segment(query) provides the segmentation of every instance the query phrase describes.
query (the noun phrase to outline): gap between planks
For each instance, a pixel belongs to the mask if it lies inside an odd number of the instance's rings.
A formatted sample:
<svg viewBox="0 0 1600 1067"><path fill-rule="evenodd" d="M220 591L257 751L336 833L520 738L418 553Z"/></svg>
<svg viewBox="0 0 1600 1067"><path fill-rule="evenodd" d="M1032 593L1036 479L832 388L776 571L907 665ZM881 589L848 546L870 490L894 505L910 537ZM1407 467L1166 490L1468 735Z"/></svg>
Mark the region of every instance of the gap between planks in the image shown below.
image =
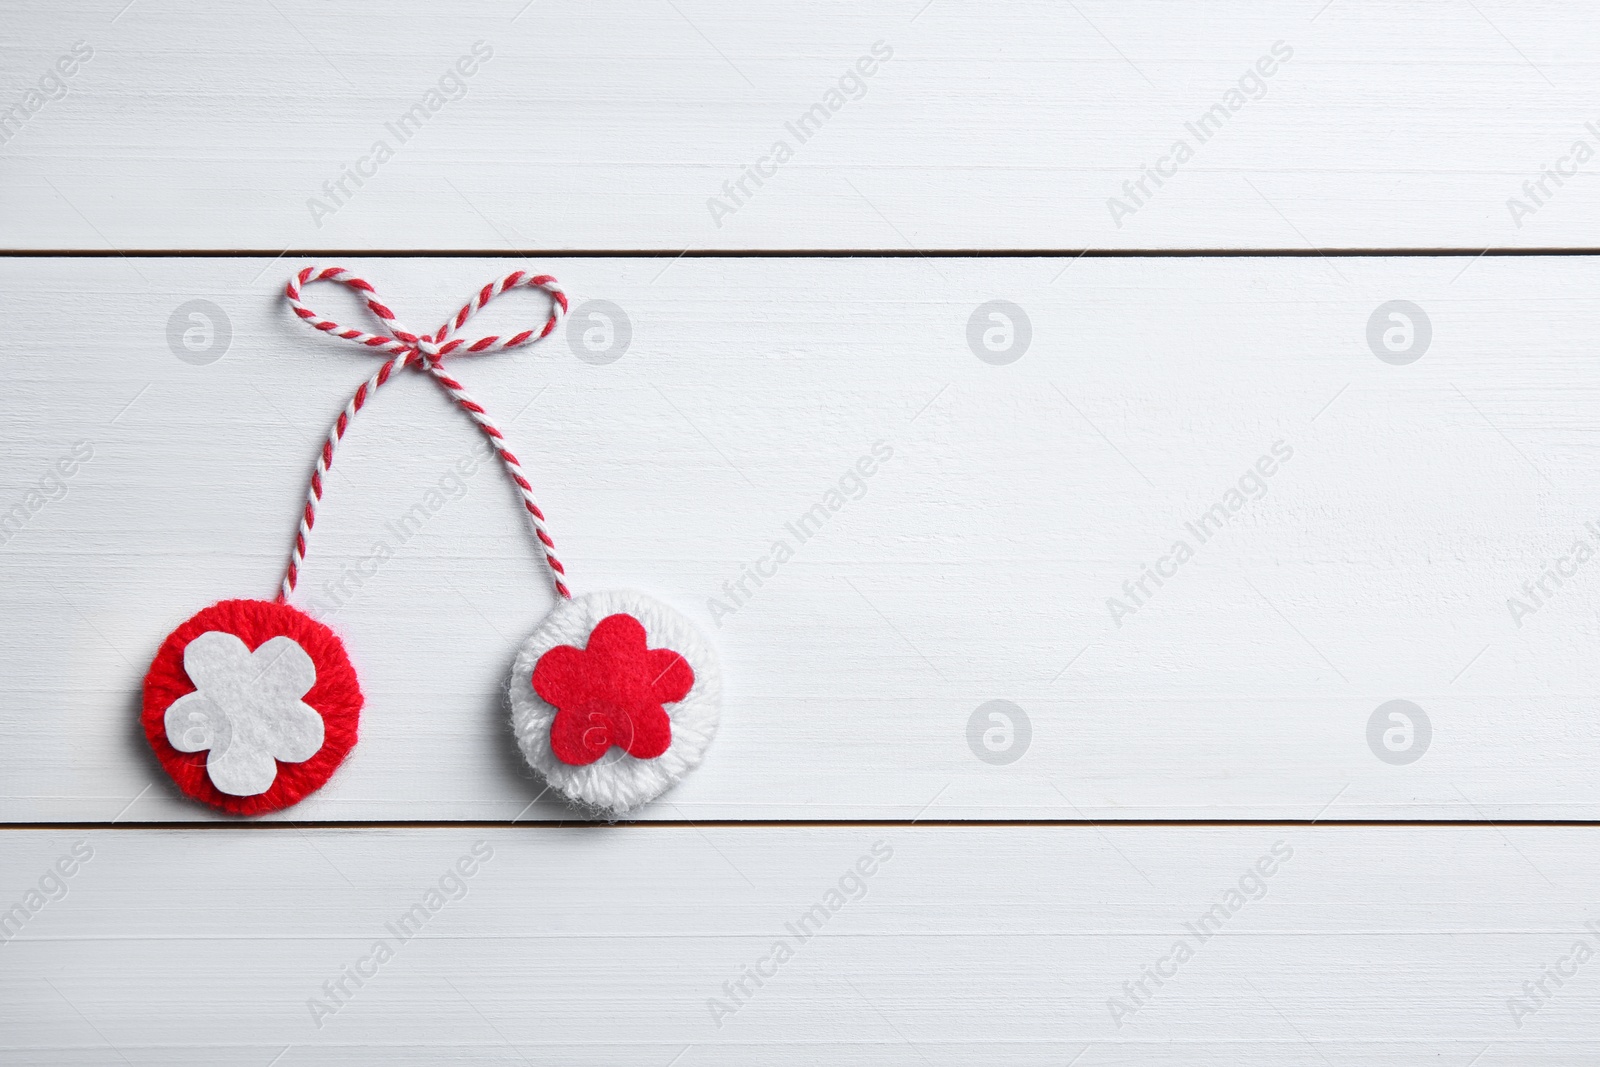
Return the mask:
<svg viewBox="0 0 1600 1067"><path fill-rule="evenodd" d="M392 258L481 258L500 259L520 257L603 258L678 258L711 259L765 258L870 258L893 259L936 258L1079 258L1102 259L1154 258L1434 258L1600 256L1600 247L1519 247L1515 248L1355 248L1081 249L1070 248L1006 249L688 249L313 249L144 249L98 250L76 248L0 250L0 258L322 258L333 257Z"/></svg>
<svg viewBox="0 0 1600 1067"><path fill-rule="evenodd" d="M1474 828L1497 831L1508 828L1600 828L1600 820L1464 820L1258 819L1186 819L1164 820L1139 819L941 820L767 820L652 820L611 822L582 820L526 822L511 820L349 820L274 821L44 822L0 823L0 831L134 830L237 830L409 829L512 828L539 830L583 828L606 829L662 828L684 829L853 828L1092 828L1324 828Z"/></svg>

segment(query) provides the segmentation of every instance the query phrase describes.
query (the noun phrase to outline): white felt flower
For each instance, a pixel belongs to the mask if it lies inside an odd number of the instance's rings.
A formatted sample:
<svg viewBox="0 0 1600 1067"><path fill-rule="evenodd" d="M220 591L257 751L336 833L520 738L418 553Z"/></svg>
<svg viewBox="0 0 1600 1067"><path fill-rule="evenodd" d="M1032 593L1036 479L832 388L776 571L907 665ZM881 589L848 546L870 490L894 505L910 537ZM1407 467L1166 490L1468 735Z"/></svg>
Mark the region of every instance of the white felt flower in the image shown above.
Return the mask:
<svg viewBox="0 0 1600 1067"><path fill-rule="evenodd" d="M323 718L301 699L316 682L316 668L309 654L287 635L271 638L252 653L236 635L222 631L208 631L193 639L184 649L184 669L198 690L173 701L163 716L168 740L180 752L208 750L207 771L217 790L234 796L254 796L268 791L277 776L276 761L303 762L320 750L325 739Z"/></svg>

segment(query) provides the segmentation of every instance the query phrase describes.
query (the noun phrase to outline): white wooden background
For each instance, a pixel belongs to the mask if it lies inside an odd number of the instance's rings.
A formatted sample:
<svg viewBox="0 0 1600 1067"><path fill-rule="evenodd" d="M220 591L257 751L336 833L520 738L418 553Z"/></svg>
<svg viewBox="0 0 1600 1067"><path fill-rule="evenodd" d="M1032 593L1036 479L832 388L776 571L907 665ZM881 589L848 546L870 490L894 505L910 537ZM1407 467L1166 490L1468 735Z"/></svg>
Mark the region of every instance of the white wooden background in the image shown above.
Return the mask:
<svg viewBox="0 0 1600 1067"><path fill-rule="evenodd" d="M1598 1054L1596 967L1595 848L1600 564L1580 566L1519 621L1506 606L1581 539L1600 546L1593 359L1596 215L1600 114L1592 108L1600 17L1563 5L1484 2L817 4L765 8L692 0L587 5L402 3L384 14L283 0L253 6L118 0L95 6L16 5L0 47L1 105L19 101L83 41L66 93L0 130L0 513L44 484L53 496L0 544L0 907L34 912L0 943L0 1063L588 1063L1587 1064ZM431 328L481 282L516 266L555 272L574 296L574 326L532 350L458 364L524 457L578 589L637 586L673 602L715 636L729 679L723 729L703 768L627 828L573 828L516 757L500 692L511 653L551 599L510 493L486 465L343 604L324 590L475 445L471 428L425 380L398 382L359 417L332 478L299 600L346 636L368 696L360 745L325 790L280 817L233 826L180 799L147 753L136 724L139 679L164 633L210 600L271 592L318 439L372 360L294 323L279 295L289 272L320 260L360 267L411 324ZM481 840L494 857L321 1028L306 1004ZM895 856L724 1026L706 1006L879 841ZM880 440L894 452L854 499L719 626L708 605ZM1279 441L1294 451L1244 509L1119 626L1106 607ZM1295 855L1121 1028L1107 1006L1280 841ZM493 55L320 226L307 205L480 40ZM1107 206L1280 41L1293 55L1119 227ZM1388 700L1413 701L1432 725L1421 759L1397 766L1369 747L1368 719ZM969 743L969 719L988 700L1013 701L1032 725L1014 763L986 763ZM1014 363L979 359L968 320L995 299L1022 309L1032 338ZM1432 336L1414 363L1380 360L1368 324L1392 300L1416 304ZM787 128L880 41L893 53L804 145ZM218 307L230 342L208 363L169 339L175 313L197 299ZM783 137L794 155L718 221L706 204ZM614 363L586 362L580 334L606 316L632 335ZM529 323L543 312L532 296L495 305L485 325ZM45 473L83 441L93 454L57 491ZM354 302L316 287L312 305L356 317ZM57 893L54 863L92 850ZM762 249L806 254L762 257L677 254Z"/></svg>
<svg viewBox="0 0 1600 1067"><path fill-rule="evenodd" d="M10 831L9 860L18 880L35 877L80 842L93 856L0 957L8 1061L23 1064L376 1064L810 1064L1239 1064L1251 1067L1442 1064L1575 1065L1595 1062L1596 962L1562 964L1576 974L1518 1023L1506 1003L1585 940L1593 951L1597 862L1589 828L1214 828L972 827L696 828L679 826L606 830L483 828L272 831ZM1276 844L1292 853L1250 901L1164 983L1118 1028L1106 1002L1172 952L1173 943ZM877 845L893 853L806 943L788 931ZM476 846L492 855L404 944L389 930ZM783 937L795 954L740 1003L722 989L772 953ZM370 976L339 1005L322 989L365 958ZM394 957L373 967L380 938ZM313 1015L312 997L339 1010ZM737 1009L713 1016L713 997Z"/></svg>
<svg viewBox="0 0 1600 1067"><path fill-rule="evenodd" d="M612 300L632 322L633 342L620 360L598 367L575 357L565 332L522 354L461 360L458 373L503 422L533 478L576 589L640 586L669 599L715 636L729 671L727 722L705 765L645 818L1593 818L1600 804L1596 563L1518 625L1505 603L1598 519L1591 322L1600 320L1600 273L1589 258L1373 259L542 259L572 289L578 325L587 300ZM16 821L209 819L168 785L134 726L132 701L151 654L171 627L217 597L269 595L280 576L311 460L330 421L375 360L302 326L276 291L296 260L107 258L6 260L3 329L15 367L0 400L12 498L80 439L96 454L0 553L11 610L0 617L15 700L0 710L7 733L3 815ZM392 528L476 443L472 424L423 379L393 384L358 417L335 466L298 597L346 634L367 692L362 744L332 783L286 819L561 819L509 742L503 686L513 650L552 603L510 487L487 465L406 544ZM406 317L431 323L514 261L352 259ZM1431 311L1431 350L1409 367L1380 362L1366 345L1369 312L1399 293ZM995 367L967 347L969 311L997 295L1027 307L1035 338L1021 360ZM232 320L233 347L206 367L175 359L165 329L171 310L194 298L212 299ZM1396 767L1374 758L1365 733L1373 709L1394 698L1423 707L1435 735L1423 760ZM1033 723L1026 755L1007 767L979 761L966 740L971 712L990 699L1013 700ZM1205 545L1184 530L1279 441L1294 449L1259 498ZM879 440L895 450L865 489L805 545L787 530ZM1106 604L1182 536L1196 555L1137 613L1115 620ZM781 536L797 553L735 613L714 619L707 602ZM397 555L347 599L325 590L382 538ZM486 330L539 319L543 306L533 295L485 313ZM361 313L332 286L318 286L312 306Z"/></svg>
<svg viewBox="0 0 1600 1067"><path fill-rule="evenodd" d="M0 238L14 248L895 248L1540 247L1600 244L1600 194L1591 160L1517 227L1505 203L1590 133L1600 22L1574 4L1496 0L1330 0L1109 3L1105 0L811 2L764 10L733 0L632 0L598 5L519 0L440 4L409 0L376 19L364 7L281 0L259 5L103 0L66 10L45 0L14 3L1 53L18 95L80 38L96 50L63 99L46 105L0 153L7 193ZM444 106L344 205L315 225L307 205L481 39L494 54ZM805 144L785 130L881 40L894 54ZM1203 145L1185 131L1281 40L1293 56ZM1186 136L1195 155L1119 228L1105 203ZM785 138L794 156L719 228L705 203Z"/></svg>

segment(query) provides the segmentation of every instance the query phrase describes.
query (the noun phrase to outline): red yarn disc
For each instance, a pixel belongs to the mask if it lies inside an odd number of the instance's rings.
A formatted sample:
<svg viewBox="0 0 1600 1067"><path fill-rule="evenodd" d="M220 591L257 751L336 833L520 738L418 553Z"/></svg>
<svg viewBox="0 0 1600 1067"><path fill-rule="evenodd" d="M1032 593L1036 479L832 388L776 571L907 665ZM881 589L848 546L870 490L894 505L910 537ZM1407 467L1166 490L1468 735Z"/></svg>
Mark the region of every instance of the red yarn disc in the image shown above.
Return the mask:
<svg viewBox="0 0 1600 1067"><path fill-rule="evenodd" d="M331 629L288 604L243 599L223 601L202 610L173 631L162 644L145 678L142 721L147 739L163 767L185 795L227 812L243 815L265 814L293 805L322 786L346 757L356 742L363 697L345 647ZM324 723L324 744L310 759L299 763L277 762L277 775L268 791L254 796L232 796L216 788L207 771L208 751L180 752L169 743L165 723L166 709L177 699L197 689L183 668L184 652L191 640L208 631L225 631L238 637L251 652L273 637L286 636L298 643L316 664L316 682L302 700L321 715Z"/></svg>

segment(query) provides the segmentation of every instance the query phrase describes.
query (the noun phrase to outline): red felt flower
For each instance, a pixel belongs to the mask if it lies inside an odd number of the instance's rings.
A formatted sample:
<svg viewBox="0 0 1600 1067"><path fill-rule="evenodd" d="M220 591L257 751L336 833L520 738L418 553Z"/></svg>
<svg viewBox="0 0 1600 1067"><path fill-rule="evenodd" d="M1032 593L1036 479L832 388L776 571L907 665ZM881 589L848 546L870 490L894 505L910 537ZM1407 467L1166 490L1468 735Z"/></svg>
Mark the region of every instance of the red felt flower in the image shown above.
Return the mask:
<svg viewBox="0 0 1600 1067"><path fill-rule="evenodd" d="M566 764L585 765L595 762L615 744L637 759L658 758L671 744L671 723L662 705L683 700L694 684L694 671L680 653L669 649L648 649L645 627L633 616L618 613L601 620L591 632L586 649L565 645L553 647L538 660L532 675L533 690L558 711L551 728L551 749Z"/></svg>

